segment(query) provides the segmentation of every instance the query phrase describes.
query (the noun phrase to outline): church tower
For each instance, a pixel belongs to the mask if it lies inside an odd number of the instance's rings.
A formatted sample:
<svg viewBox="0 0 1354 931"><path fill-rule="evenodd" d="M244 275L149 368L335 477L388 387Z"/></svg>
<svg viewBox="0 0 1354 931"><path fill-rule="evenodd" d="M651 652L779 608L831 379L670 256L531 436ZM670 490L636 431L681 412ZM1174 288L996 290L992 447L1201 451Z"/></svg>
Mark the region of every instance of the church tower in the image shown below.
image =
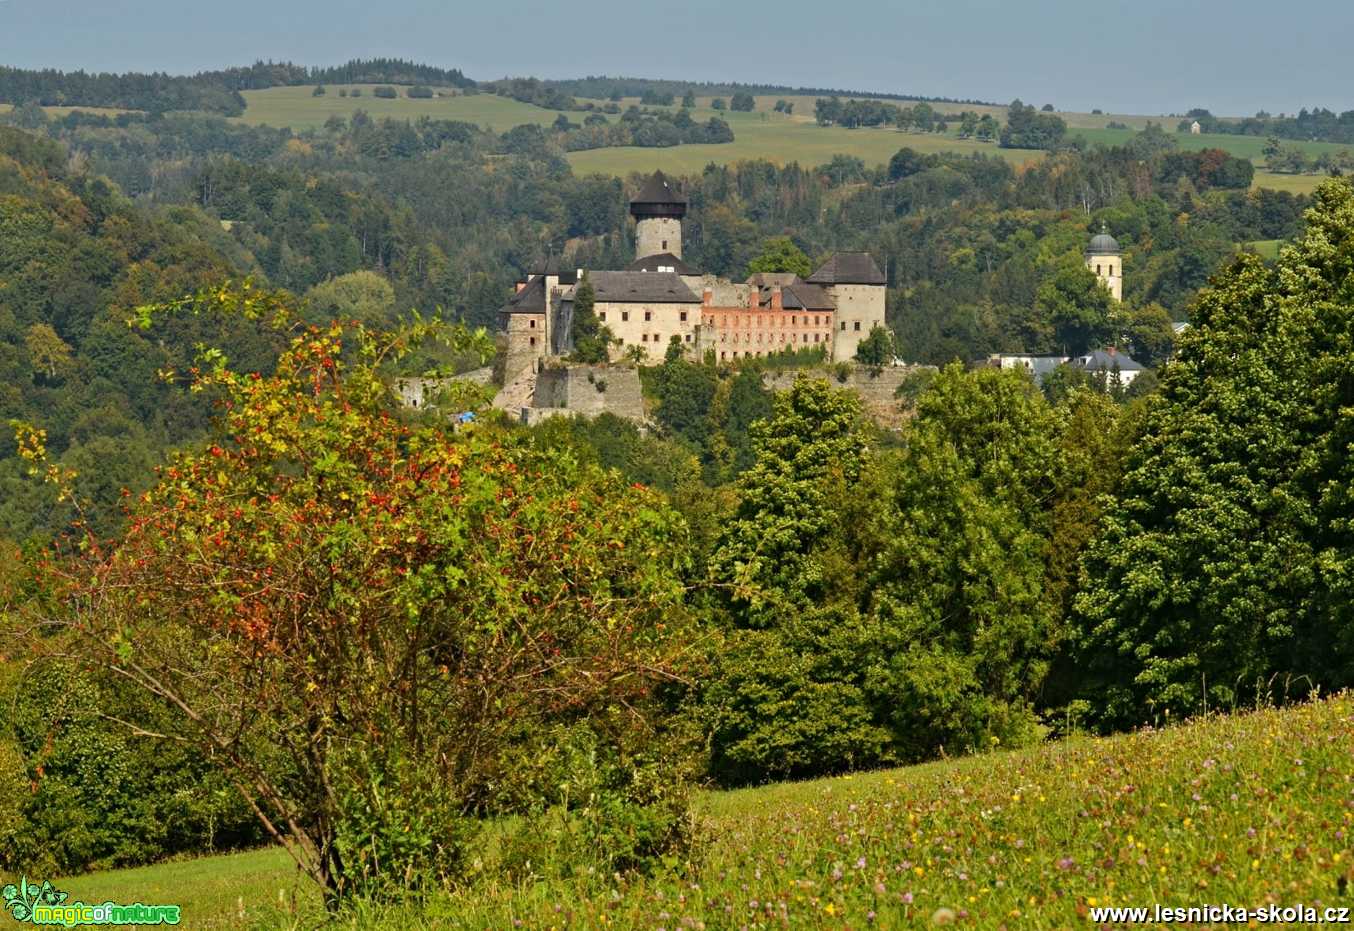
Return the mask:
<svg viewBox="0 0 1354 931"><path fill-rule="evenodd" d="M656 171L630 205L630 213L636 220L636 258L641 259L658 254L670 254L678 259L682 256L682 221L687 209L687 202L674 189L661 171Z"/></svg>
<svg viewBox="0 0 1354 931"><path fill-rule="evenodd" d="M1085 253L1086 265L1104 284L1116 300L1122 300L1123 273L1122 268L1122 251L1120 245L1114 237L1108 233L1106 226L1102 221L1101 232L1092 237Z"/></svg>

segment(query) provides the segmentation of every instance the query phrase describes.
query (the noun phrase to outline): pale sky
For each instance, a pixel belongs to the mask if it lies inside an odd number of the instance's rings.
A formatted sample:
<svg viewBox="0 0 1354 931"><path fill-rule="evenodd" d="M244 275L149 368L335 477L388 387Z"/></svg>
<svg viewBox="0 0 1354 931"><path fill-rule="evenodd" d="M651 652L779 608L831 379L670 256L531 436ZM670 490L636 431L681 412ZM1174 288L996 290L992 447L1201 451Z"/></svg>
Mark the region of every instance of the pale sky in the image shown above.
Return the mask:
<svg viewBox="0 0 1354 931"><path fill-rule="evenodd" d="M1052 103L1060 109L1159 114L1203 106L1225 115L1294 111L1305 105L1354 110L1354 1L1310 0L1292 7L1256 0L1099 0L1093 3L1056 0L855 0L809 3L802 0L629 0L482 0L231 0L0 0L0 65L70 69L190 72L268 59L334 65L353 57L396 56L461 69L477 80L513 76L568 77L596 74L771 83L1007 101L1017 96L1034 105Z"/></svg>

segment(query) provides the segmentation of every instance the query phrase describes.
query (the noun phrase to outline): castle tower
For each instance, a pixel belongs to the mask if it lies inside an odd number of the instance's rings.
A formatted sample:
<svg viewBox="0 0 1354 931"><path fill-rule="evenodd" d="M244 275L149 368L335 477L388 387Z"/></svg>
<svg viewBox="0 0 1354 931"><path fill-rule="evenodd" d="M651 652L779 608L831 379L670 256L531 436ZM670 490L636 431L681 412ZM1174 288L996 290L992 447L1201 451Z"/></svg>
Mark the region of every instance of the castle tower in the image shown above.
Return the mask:
<svg viewBox="0 0 1354 931"><path fill-rule="evenodd" d="M1086 265L1105 285L1116 300L1122 300L1122 251L1120 245L1114 237L1108 233L1106 226L1102 221L1101 232L1092 237L1085 253Z"/></svg>
<svg viewBox="0 0 1354 931"><path fill-rule="evenodd" d="M680 259L682 255L682 221L687 209L687 201L678 194L660 170L656 172L646 183L630 205L630 213L637 220L636 235L636 251L638 259L666 253Z"/></svg>
<svg viewBox="0 0 1354 931"><path fill-rule="evenodd" d="M833 335L829 357L834 361L848 361L854 358L861 341L867 338L875 326L886 327L886 277L869 253L836 253L805 281L823 287L835 305Z"/></svg>

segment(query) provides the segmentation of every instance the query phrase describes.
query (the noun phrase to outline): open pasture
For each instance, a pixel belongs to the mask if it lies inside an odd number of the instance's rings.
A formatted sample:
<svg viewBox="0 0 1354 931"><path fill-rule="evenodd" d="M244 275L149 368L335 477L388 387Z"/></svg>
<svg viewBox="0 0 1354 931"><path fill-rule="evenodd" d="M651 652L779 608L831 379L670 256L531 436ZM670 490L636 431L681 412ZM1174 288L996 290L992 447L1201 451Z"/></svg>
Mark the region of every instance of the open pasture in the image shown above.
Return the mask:
<svg viewBox="0 0 1354 931"><path fill-rule="evenodd" d="M460 891L438 893L419 906L361 906L334 927L544 928L577 929L791 927L817 929L930 927L937 911L949 910L972 927L1080 927L1095 906L1218 903L1247 905L1348 904L1347 888L1354 877L1354 756L1354 696L1344 695L1283 710L1242 713L1109 738L1080 737L1009 753L998 747L981 755L853 776L705 794L698 800L704 854L686 869L628 878L589 876L516 884L485 879ZM185 928L311 926L318 902L277 849L78 877L56 883L75 899L177 902L184 907Z"/></svg>
<svg viewBox="0 0 1354 931"><path fill-rule="evenodd" d="M251 124L291 128L298 131L319 128L332 116L337 115L346 119L360 109L376 119L387 117L412 120L425 116L437 119L458 120L489 127L500 132L528 123L549 124L559 115L555 112L492 94L480 94L433 97L429 99L412 99L406 96L407 87L398 87L399 97L392 99L375 98L373 91L377 85L361 85L361 97L339 97L339 89L352 90L356 85L326 85L326 95L313 97L313 86L281 87L242 92L249 106L238 121ZM452 94L448 89L433 89L438 93Z"/></svg>

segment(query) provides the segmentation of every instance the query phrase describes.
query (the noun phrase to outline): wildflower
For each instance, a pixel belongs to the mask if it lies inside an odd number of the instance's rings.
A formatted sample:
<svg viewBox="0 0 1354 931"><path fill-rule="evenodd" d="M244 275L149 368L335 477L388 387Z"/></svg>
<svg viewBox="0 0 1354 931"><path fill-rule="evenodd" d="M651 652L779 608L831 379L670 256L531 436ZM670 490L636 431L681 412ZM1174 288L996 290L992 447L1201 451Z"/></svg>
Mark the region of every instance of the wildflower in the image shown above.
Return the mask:
<svg viewBox="0 0 1354 931"><path fill-rule="evenodd" d="M957 916L953 910L945 907L940 907L932 914L932 924L937 925L949 925L955 923Z"/></svg>
<svg viewBox="0 0 1354 931"><path fill-rule="evenodd" d="M1066 871L1072 869L1076 863L1071 857L1063 857L1057 861L1057 866L1059 870Z"/></svg>

